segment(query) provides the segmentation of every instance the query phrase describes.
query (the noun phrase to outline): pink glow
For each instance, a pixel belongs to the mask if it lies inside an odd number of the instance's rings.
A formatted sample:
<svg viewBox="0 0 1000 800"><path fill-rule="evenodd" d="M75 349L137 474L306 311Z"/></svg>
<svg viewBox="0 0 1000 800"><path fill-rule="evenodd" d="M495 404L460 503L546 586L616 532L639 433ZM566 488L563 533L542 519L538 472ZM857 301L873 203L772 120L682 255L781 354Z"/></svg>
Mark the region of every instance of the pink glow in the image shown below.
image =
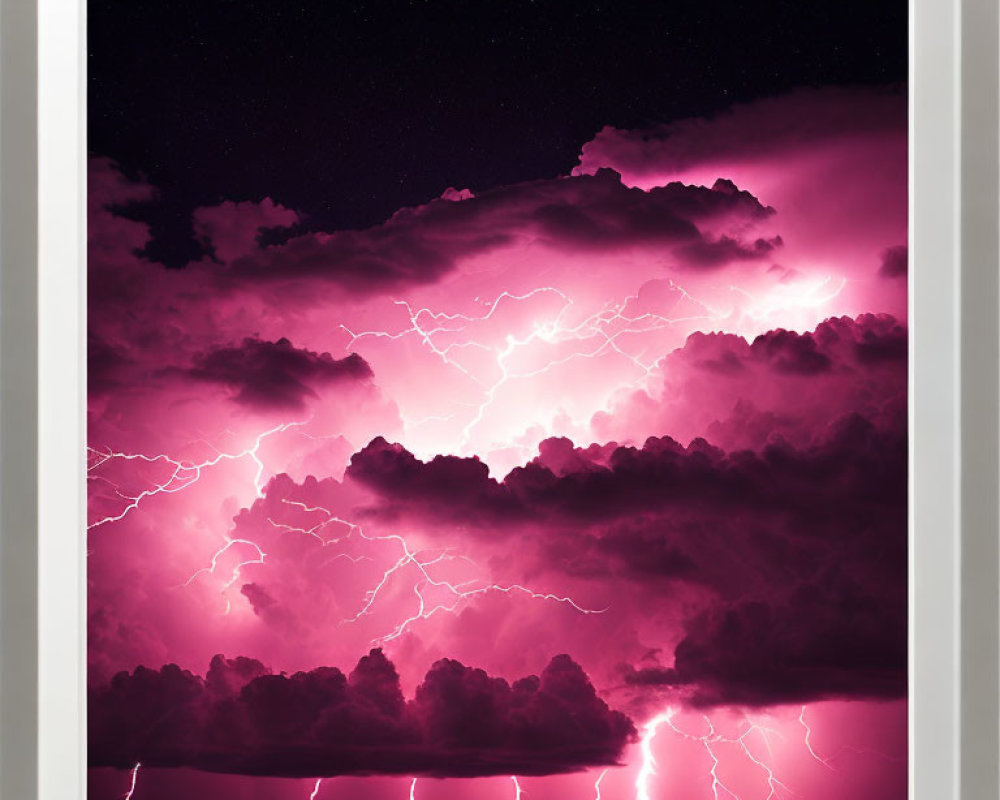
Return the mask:
<svg viewBox="0 0 1000 800"><path fill-rule="evenodd" d="M518 778L523 796L549 800L568 797L602 800L610 798L664 800L675 796L714 799L711 748L718 758L716 791L721 799L730 796L722 786L727 786L740 798L771 797L767 769L771 769L777 797L809 796L827 800L848 796L871 800L887 796L905 796L905 771L897 768L906 761L906 713L899 703L855 708L849 703L827 703L808 707L825 733L819 740L832 752L830 768L813 760L805 748L802 731L795 723L798 708L777 708L748 722L740 713L711 714L715 740L707 748L702 737L712 738L708 724L700 715L677 714L672 720L676 730L664 721L658 728L650 746L658 764L647 796L635 789L641 776L634 765L545 778ZM511 778L501 776L470 781L396 778L324 778L317 798L363 796L391 800L456 800L472 792L486 800L511 800L515 792ZM254 786L277 800L309 798L317 781L217 775L187 771L143 768L142 799L165 800L195 789L213 792L215 796L240 796ZM122 779L115 770L92 770L89 787L94 796L113 796ZM753 732L744 738L745 751L738 737L749 729Z"/></svg>
<svg viewBox="0 0 1000 800"><path fill-rule="evenodd" d="M905 793L905 584L906 283L900 246L906 242L906 111L896 96L843 92L790 96L646 133L606 129L584 146L578 175L472 193L455 190L369 230L306 234L262 248L258 231L298 223L300 215L273 202L228 202L195 211L194 229L212 245L214 258L169 271L136 255L150 231L109 209L152 194L99 158L90 165L89 680L94 694L128 685L158 714L155 697L185 696L197 720L171 734L201 748L168 768L161 741L121 743L95 735L92 796L120 796L124 768L132 768L130 799L222 797L526 798L766 800L903 797ZM274 755L255 714L273 714L266 693L320 683L333 696L357 679L345 707L382 736L389 717L412 739L377 741L387 754L364 778L345 765L320 774L288 765L248 778L245 753ZM446 691L467 691L493 711L507 761L468 775L444 731L483 732L438 700ZM607 736L567 761L558 736L576 737L569 710L519 717L523 697L593 706L587 736L607 722ZM377 725L357 710L380 694L350 670L372 648L381 648L399 682ZM296 734L311 747L344 727L313 720ZM616 728L614 711L629 715L635 736ZM127 745L148 749L141 775ZM523 741L546 757L524 763Z"/></svg>

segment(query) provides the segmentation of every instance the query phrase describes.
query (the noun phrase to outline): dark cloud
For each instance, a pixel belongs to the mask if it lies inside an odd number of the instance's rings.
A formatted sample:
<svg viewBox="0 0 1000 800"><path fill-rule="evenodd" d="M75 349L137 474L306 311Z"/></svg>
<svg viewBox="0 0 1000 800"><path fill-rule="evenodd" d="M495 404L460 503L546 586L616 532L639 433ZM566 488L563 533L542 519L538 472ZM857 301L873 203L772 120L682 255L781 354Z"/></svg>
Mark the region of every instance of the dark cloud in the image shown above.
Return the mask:
<svg viewBox="0 0 1000 800"><path fill-rule="evenodd" d="M597 470L607 466L608 460L617 447L614 443L603 445L593 444L585 448L577 448L568 437L551 437L539 443L539 455L532 461L546 468L558 476Z"/></svg>
<svg viewBox="0 0 1000 800"><path fill-rule="evenodd" d="M867 314L854 318L829 318L810 331L771 330L750 341L733 334L696 332L657 364L656 371L662 379L647 390L634 392L619 399L608 412L600 412L591 420L595 433L605 440L643 441L648 435L666 431L684 442L700 435L728 450L752 449L756 451L781 438L801 448L814 442L837 416L856 412L881 426L898 424L892 418L906 413L907 328L890 315Z"/></svg>
<svg viewBox="0 0 1000 800"><path fill-rule="evenodd" d="M540 205L528 212L528 218L537 225L542 236L560 245L590 250L626 246L691 242L678 249L683 255L700 246L710 248L714 244L703 239L694 223L732 216L758 221L774 213L773 209L761 205L751 193L739 190L731 181L719 180L711 189L674 182L645 191L624 186L618 173L609 169L599 169L594 175L560 179L560 183L575 190L561 192L557 202ZM575 184L581 177L591 178L591 183ZM725 237L737 249L741 247L738 242Z"/></svg>
<svg viewBox="0 0 1000 800"><path fill-rule="evenodd" d="M121 210L130 206L147 202L156 197L156 191L143 180L131 180L124 175L118 163L109 157L91 156L88 160L88 187L87 198L89 215L94 216L111 209ZM92 238L92 232L88 229L88 238Z"/></svg>
<svg viewBox="0 0 1000 800"><path fill-rule="evenodd" d="M568 771L590 764L614 764L622 747L635 733L632 723L619 712L611 711L598 696L582 669L566 655L554 657L539 678L533 676L516 681L512 686L479 670L466 667L456 661L445 659L434 664L416 693L414 707L425 724L429 741L440 750L456 748L483 752L490 760L511 762L512 766L506 773L538 774L542 771ZM465 774L475 774L482 768L470 763ZM544 765L547 761L555 763L556 769Z"/></svg>
<svg viewBox="0 0 1000 800"><path fill-rule="evenodd" d="M800 332L776 328L758 336L749 343L739 335L697 332L689 336L684 347L671 354L668 359L720 373L736 375L761 366L772 372L793 375L813 376L822 372L850 373L860 365L881 360L906 361L907 329L890 315L863 314L856 318L838 317L828 319L819 324L814 331Z"/></svg>
<svg viewBox="0 0 1000 800"><path fill-rule="evenodd" d="M705 569L694 561L689 553L691 547L683 533L676 532L676 523L666 523L661 520L642 519L631 523L611 527L601 535L595 547L602 556L623 563L626 573L636 577L662 581L670 579L706 580L708 576Z"/></svg>
<svg viewBox="0 0 1000 800"><path fill-rule="evenodd" d="M518 514L517 503L503 487L490 477L488 467L476 457L436 456L429 462L421 461L399 444L378 437L352 456L346 474L352 479L378 492L386 502L381 508L384 514L400 509L420 510L457 519L503 517Z"/></svg>
<svg viewBox="0 0 1000 800"><path fill-rule="evenodd" d="M894 326L890 329L878 332L871 330L865 331L856 343L855 350L858 360L862 363L867 365L872 364L893 363L905 366L908 356L908 337L906 329L900 326Z"/></svg>
<svg viewBox="0 0 1000 800"><path fill-rule="evenodd" d="M320 354L308 350L295 348L285 337L273 342L247 337L240 345L216 349L194 356L194 366L187 372L194 378L226 385L234 391L234 401L258 408L301 408L306 397L316 395L313 386L344 380L363 380L372 377L372 370L362 357L353 353L342 359L333 359L328 352Z"/></svg>
<svg viewBox="0 0 1000 800"><path fill-rule="evenodd" d="M708 120L695 118L633 130L624 130L607 126L582 148L579 171L588 172L611 165L633 174L661 174L680 171L702 163L716 163L729 157L752 160L774 157L788 159L789 153L851 137L905 136L907 121L907 98L904 86L801 89L787 95L738 104Z"/></svg>
<svg viewBox="0 0 1000 800"><path fill-rule="evenodd" d="M121 347L113 345L91 330L88 334L87 349L87 384L88 394L94 396L104 394L121 385L127 367L131 364L131 360Z"/></svg>
<svg viewBox="0 0 1000 800"><path fill-rule="evenodd" d="M779 235L769 239L758 238L751 244L745 244L728 236L723 236L714 241L702 240L683 247L678 250L682 266L706 268L717 267L736 261L757 260L769 257L775 249L784 243Z"/></svg>
<svg viewBox="0 0 1000 800"><path fill-rule="evenodd" d="M619 446L607 451L573 448L576 466L553 471L551 454L514 469L501 483L489 477L487 467L473 457L437 456L429 462L420 461L399 444L388 444L381 437L353 456L346 476L376 491L391 508L444 519L473 513L481 522L494 515L500 523L515 515L537 519L610 519L639 512L681 508L770 509L813 514L843 506L846 497L855 502L879 499L884 493L905 490L905 472L898 472L899 436L879 433L869 420L850 414L831 428L824 442L802 449L780 441L759 451L725 452L698 438L686 447L668 437L650 437L641 447ZM566 439L543 442L543 448L565 447Z"/></svg>
<svg viewBox="0 0 1000 800"><path fill-rule="evenodd" d="M261 662L256 659L240 656L230 660L220 654L212 658L205 681L205 688L211 694L221 697L236 695L250 681L262 676L271 674L270 670Z"/></svg>
<svg viewBox="0 0 1000 800"><path fill-rule="evenodd" d="M294 225L300 221L299 215L265 197L260 203L226 201L216 206L196 208L192 214L194 231L213 260L219 263L229 263L246 254L254 251L269 237L287 235Z"/></svg>
<svg viewBox="0 0 1000 800"><path fill-rule="evenodd" d="M781 329L772 330L755 338L749 345L740 337L731 335L695 333L687 341L683 358L694 366L721 373L737 375L759 364L771 372L787 375L813 376L823 373L853 369L858 361L866 363L875 360L906 360L906 329L890 317L864 315L856 320L848 318L834 318L824 321L812 332L799 332Z"/></svg>
<svg viewBox="0 0 1000 800"><path fill-rule="evenodd" d="M255 583L247 583L240 586L240 592L250 604L255 614L269 624L273 625L294 627L296 618L284 608L280 604L265 587Z"/></svg>
<svg viewBox="0 0 1000 800"><path fill-rule="evenodd" d="M759 240L746 245L730 238L716 241L705 236L699 225L737 219L743 226L774 214L751 194L722 179L711 188L673 183L647 191L623 185L619 174L604 168L595 174L528 182L495 189L456 202L442 197L419 207L401 209L383 224L361 231L342 231L297 236L283 243L256 249L229 262L229 279L286 280L307 275L328 279L355 293L370 293L401 285L432 282L453 269L459 260L522 240L539 240L567 250L608 251L636 247L677 247L677 259L692 266L711 266L737 258L757 258L772 250L779 240Z"/></svg>
<svg viewBox="0 0 1000 800"><path fill-rule="evenodd" d="M157 671L141 667L91 691L89 713L90 766L130 767L137 761L149 766L192 768L240 774L297 777L380 774L467 776L564 773L591 766L614 764L636 732L630 720L601 701L582 669L566 655L555 656L539 677L532 676L510 683L447 658L434 663L409 703L404 700L395 668L380 650L372 650L347 677L337 668L323 667L290 675L272 675L255 659L215 657L205 679L170 664Z"/></svg>
<svg viewBox="0 0 1000 800"><path fill-rule="evenodd" d="M831 357L821 351L814 336L810 333L801 333L785 330L775 330L757 337L750 346L751 355L765 362L776 372L795 375L811 376L828 371L831 367Z"/></svg>
<svg viewBox="0 0 1000 800"><path fill-rule="evenodd" d="M886 278L905 278L908 273L908 247L905 245L898 245L886 249L882 254L882 261L879 270L879 275Z"/></svg>
<svg viewBox="0 0 1000 800"><path fill-rule="evenodd" d="M156 761L163 766L185 766L200 743L205 689L203 680L172 663L158 670L138 666L133 673L118 673L106 686L91 690L88 714L88 737L91 766L114 765L125 767L135 763L147 753L155 754Z"/></svg>
<svg viewBox="0 0 1000 800"><path fill-rule="evenodd" d="M150 239L149 225L133 218L132 212L157 196L154 188L143 180L129 180L112 159L93 157L88 160L87 279L89 330L93 330L96 311L106 305L128 305L150 288L142 282L154 271L140 255Z"/></svg>
<svg viewBox="0 0 1000 800"><path fill-rule="evenodd" d="M689 691L688 703L704 706L725 704L759 706L805 702L831 698L896 698L905 696L907 688L907 616L904 592L888 599L884 592L864 590L833 565L815 583L803 584L779 599L746 601L716 606L688 621L686 634L674 651L674 666L625 667L626 684L643 687L671 687Z"/></svg>
<svg viewBox="0 0 1000 800"><path fill-rule="evenodd" d="M779 440L759 450L726 452L698 439L686 447L667 437L652 437L641 447L615 446L576 448L566 438L545 441L539 457L497 483L471 460L454 459L447 473L414 458L401 448L380 443L374 450L394 454L388 465L363 451L355 456L349 476L375 488L389 505L432 531L451 521L459 527L473 517L470 535L516 537L522 553L535 552L541 569L637 587L653 607L686 584L711 592L710 610L690 616L673 665L655 665L627 674L630 685L671 687L692 705L767 705L835 697L898 697L906 688L907 441L904 416L879 425L859 415L850 413L834 421L815 443L801 448ZM467 505L486 494L490 503L474 510ZM421 490L434 502L417 499Z"/></svg>
<svg viewBox="0 0 1000 800"><path fill-rule="evenodd" d="M728 261L763 258L781 243L779 238L741 240L740 236L776 212L725 178L710 187L670 183L645 190L624 185L618 172L600 168L596 173L518 183L463 197L459 203L449 196L399 210L383 223L362 230L304 231L298 214L266 198L259 202L231 202L195 209L192 222L207 257L180 270L164 270L144 255L151 241L149 226L135 219L134 208L154 195L146 183L128 181L111 161L95 158L91 163L92 193L88 235L91 312L112 314L110 308L144 300L158 302L194 291L217 294L266 283L268 292L305 300L315 296L317 283L362 296L436 282L466 259L508 246L537 243L568 252L612 253L644 247L671 256L666 261L677 268L708 269ZM176 312L168 303L162 311Z"/></svg>

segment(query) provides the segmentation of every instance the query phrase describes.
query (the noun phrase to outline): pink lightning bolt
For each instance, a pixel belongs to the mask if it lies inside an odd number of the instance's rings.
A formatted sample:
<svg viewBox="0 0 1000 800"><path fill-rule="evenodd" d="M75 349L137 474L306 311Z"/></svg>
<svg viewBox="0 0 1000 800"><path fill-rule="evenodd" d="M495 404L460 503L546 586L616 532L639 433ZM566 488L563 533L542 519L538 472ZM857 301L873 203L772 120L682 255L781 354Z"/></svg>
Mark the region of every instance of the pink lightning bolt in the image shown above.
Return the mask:
<svg viewBox="0 0 1000 800"><path fill-rule="evenodd" d="M252 558L238 562L231 572L230 578L224 584L220 591L226 602L225 615L231 611L231 604L227 594L228 590L239 580L243 568L252 564L265 564L266 553L255 543L247 539L231 539L227 538L226 543L213 554L209 566L201 568L194 573L184 582L183 586L188 586L201 574L214 574L221 556L231 548L238 545L243 545L252 549L256 554L256 558Z"/></svg>
<svg viewBox="0 0 1000 800"><path fill-rule="evenodd" d="M521 800L523 792L517 777L513 775L509 777L513 783L515 790L515 800Z"/></svg>
<svg viewBox="0 0 1000 800"><path fill-rule="evenodd" d="M138 773L142 763L137 762L131 771L131 782L128 791L124 796L124 800L132 800L135 791Z"/></svg>
<svg viewBox="0 0 1000 800"><path fill-rule="evenodd" d="M601 783L607 774L609 769L605 768L599 775L594 785L595 795L595 800L601 800Z"/></svg>
<svg viewBox="0 0 1000 800"><path fill-rule="evenodd" d="M568 326L562 321L573 304L572 299L555 289L547 289L556 292L564 299L564 304L554 319L536 325L531 333L522 339L508 334L504 349L496 351L495 362L500 371L500 378L487 388L484 401L479 405L476 414L463 428L461 446L466 447L469 443L472 430L483 420L487 408L493 404L500 388L510 381L536 377L570 361L582 358L595 359L612 350L633 364L639 371L638 381L631 385L635 386L649 376L655 363L643 363L639 357L622 349L617 340L630 334L644 333L669 327L680 321L649 313L634 317L625 316L624 310L631 297L618 304L613 303L574 326ZM539 341L548 343L567 340L588 341L596 338L597 344L583 351L577 351L558 359L551 360L540 367L526 372L511 372L507 363L515 354ZM624 325L617 330L613 329L619 322Z"/></svg>
<svg viewBox="0 0 1000 800"><path fill-rule="evenodd" d="M810 740L812 732L805 720L805 715L807 706L803 705L801 709L798 721L805 730L805 735L804 742L807 749L811 756L817 761L829 769L833 769L828 760L821 757L817 754L811 744Z"/></svg>
<svg viewBox="0 0 1000 800"><path fill-rule="evenodd" d="M655 768L656 764L652 751L652 741L660 725L670 721L675 712L674 708L670 708L655 716L643 725L640 740L641 766L636 779L636 800L650 800L649 787L649 782L656 774Z"/></svg>
<svg viewBox="0 0 1000 800"><path fill-rule="evenodd" d="M770 755L769 735L781 735L776 731L766 727L748 717L743 718L746 726L736 737L728 737L720 733L711 719L706 716L702 717L709 731L700 736L681 729L675 722L676 709L670 708L654 717L643 727L640 741L641 745L642 765L636 780L637 800L649 800L648 785L650 778L655 775L655 761L652 754L651 743L657 728L665 722L673 732L684 739L701 744L712 762L708 775L713 798L717 800L740 800L739 796L723 782L719 774L721 763L717 744L737 745L743 758L763 773L769 793L762 800L779 800L795 794L786 783L778 777L770 763L751 749L750 738L756 733ZM809 739L811 731L804 718L805 710L804 706L798 720L805 730L805 745L814 759L831 768L827 761L818 756L811 746Z"/></svg>
<svg viewBox="0 0 1000 800"><path fill-rule="evenodd" d="M413 777L411 782L409 792L409 800L415 800L415 795L417 783L417 777Z"/></svg>
<svg viewBox="0 0 1000 800"><path fill-rule="evenodd" d="M805 746L812 758L833 771L837 770L833 763L842 753L847 752L873 756L886 761L901 761L906 759L896 756L892 756L879 750L849 745L842 745L833 755L824 758L817 753L811 744L812 731L805 719L807 706L802 706L798 720L805 731L804 742Z"/></svg>
<svg viewBox="0 0 1000 800"><path fill-rule="evenodd" d="M712 761L712 766L710 772L712 780L711 787L715 800L719 800L719 793L720 789L734 800L740 800L738 796L721 781L718 775L719 760L715 751L712 746L712 743L719 740L715 733L714 727L711 721L706 717L705 720L709 727L709 735L702 737L696 737L702 743L709 755ZM674 731L680 732L674 725L671 719L667 722Z"/></svg>
<svg viewBox="0 0 1000 800"><path fill-rule="evenodd" d="M473 415L462 427L460 449L467 449L474 428L481 423L501 388L511 381L536 377L572 360L597 358L611 352L631 363L637 370L637 379L628 385L636 387L650 375L656 362L645 363L639 355L626 349L623 341L632 335L652 333L694 320L723 320L727 314L698 300L671 280L671 288L704 312L672 319L652 312L629 316L625 309L638 298L634 294L619 302L609 302L576 324L567 321L567 316L575 307L574 300L560 289L550 286L536 288L522 294L503 292L490 302L484 302L485 313L477 316L433 310L425 307L416 309L406 300L393 300L394 304L406 310L410 326L396 331L375 330L355 331L344 325L339 326L349 337L344 349L353 349L360 340L370 338L394 341L411 336L415 337L444 363L483 388L484 394ZM502 347L489 346L475 338L473 327L494 318L502 306L526 302L541 296L553 296L559 303L558 311L535 323L531 332L521 336L508 334ZM534 348L569 341L581 342L581 350L548 361L535 369L519 372L512 370L511 361L516 355ZM491 379L475 374L457 359L457 353L470 348L491 353L500 378ZM424 418L407 424L412 428L432 418ZM438 336L452 340L447 343L437 341Z"/></svg>
<svg viewBox="0 0 1000 800"><path fill-rule="evenodd" d="M607 609L593 609L582 606L570 597L544 592L539 592L519 584L489 584L469 588L473 581L458 584L434 576L430 569L439 564L460 559L475 565L468 557L454 555L447 550L432 556L423 556L421 551L413 550L404 537L397 534L378 536L366 534L361 526L336 516L328 509L285 500L285 504L297 507L305 511L325 514L325 519L310 528L297 528L269 519L272 525L318 538L324 545L340 542L356 534L364 542L395 542L402 552L398 559L386 568L377 583L366 592L364 601L356 614L342 622L354 623L370 613L378 600L395 575L409 565L417 570L419 578L412 588L417 603L415 612L400 621L393 630L372 640L372 645L380 645L400 637L417 621L428 619L440 612L455 613L461 604L487 593L520 594L532 599L565 604L584 615L604 613ZM423 591L427 586L446 590L451 600L429 605ZM318 534L321 529L333 523L345 526L349 532L341 538L324 539ZM260 560L246 563L263 563L262 551ZM200 571L212 571L210 566Z"/></svg>
<svg viewBox="0 0 1000 800"><path fill-rule="evenodd" d="M265 439L293 428L307 424L306 420L281 424L259 434L255 438L252 446L236 453L219 452L215 457L201 462L189 462L176 459L166 454L148 455L110 451L105 452L89 447L89 453L97 460L88 466L88 473L111 461L139 461L147 463L166 463L172 468L167 479L160 483L154 483L153 488L144 490L134 496L118 494L129 503L118 513L108 515L88 525L88 530L123 519L149 498L161 494L176 494L197 482L204 471L224 461L237 461L249 457L257 466L254 481L255 497L263 497L263 476L265 467L258 454L260 446ZM104 479L99 476L87 476L90 480Z"/></svg>
<svg viewBox="0 0 1000 800"><path fill-rule="evenodd" d="M748 720L747 721L750 726L737 740L743 752L750 761L765 771L769 793L764 800L780 800L779 788L791 793L790 789L776 777L772 768L766 763L754 756L747 745L746 738L754 731L760 732L766 747L770 750L766 735L766 730ZM722 741L730 741L732 740L720 739Z"/></svg>
<svg viewBox="0 0 1000 800"><path fill-rule="evenodd" d="M570 314L581 307L569 294L554 286L540 286L520 294L504 291L491 300L474 299L484 307L481 314L452 313L427 307L417 308L404 298L391 301L406 312L408 324L396 330L355 330L342 323L339 327L347 334L346 351L369 339L394 342L411 336L444 363L483 389L481 400L470 405L476 410L462 425L456 451L468 452L474 430L486 419L487 411L495 404L500 389L509 382L535 377L576 359L594 359L613 353L635 368L635 378L623 381L617 388L641 388L657 363L642 356L649 348L648 339L638 350L629 340L671 329L680 324L696 322L720 323L732 331L735 311L741 312L740 332L750 337L777 323L774 319L776 312L819 309L834 300L846 286L845 278L829 276L807 285L788 285L763 300L734 285L729 289L746 297L750 304L738 309L713 307L670 279L669 288L692 309L688 313L670 317L652 312L629 314L629 306L638 300L638 294L607 302L577 322L570 319ZM529 333L508 333L501 346L477 339L478 327L498 316L502 308L527 303L539 297L550 297L558 305L538 318ZM573 352L549 359L536 368L519 371L512 366L518 354L540 354L547 346L575 341L580 346ZM472 348L491 356L489 376L463 363L459 354ZM457 414L406 421L409 430L430 420L451 421ZM663 348L654 346L652 350L660 353Z"/></svg>
<svg viewBox="0 0 1000 800"><path fill-rule="evenodd" d="M570 597L548 592L540 592L520 584L488 584L475 586L478 580L456 583L436 577L430 571L437 565L461 559L478 568L474 561L465 556L454 555L448 549L431 556L411 548L405 538L397 534L381 536L368 535L359 525L334 514L328 509L282 498L283 503L309 513L322 513L323 519L309 527L297 527L268 517L269 524L281 530L299 533L316 539L323 547L338 544L356 535L363 543L392 542L399 546L401 555L384 570L381 579L367 591L359 611L352 617L342 620L342 624L356 622L370 613L381 595L396 575L409 565L418 571L418 579L411 587L417 603L415 611L402 619L387 633L372 639L372 645L380 645L400 637L415 623L441 613L456 613L461 605L487 593L519 594L531 599L568 605L579 613L587 615L604 613L608 608L594 609L583 606ZM212 555L207 566L197 569L182 585L187 586L201 575L216 574L222 556L236 547L248 548L249 554L235 564L220 591L226 602L224 614L228 614L232 608L227 592L240 578L244 568L251 565L265 565L267 555L261 546L250 539L226 537L225 541ZM451 600L429 604L423 592L429 587L445 590ZM334 524L347 528L347 533L339 536L324 536L321 531ZM369 556L355 556L345 553L337 553L329 561L342 558L354 563L373 559Z"/></svg>

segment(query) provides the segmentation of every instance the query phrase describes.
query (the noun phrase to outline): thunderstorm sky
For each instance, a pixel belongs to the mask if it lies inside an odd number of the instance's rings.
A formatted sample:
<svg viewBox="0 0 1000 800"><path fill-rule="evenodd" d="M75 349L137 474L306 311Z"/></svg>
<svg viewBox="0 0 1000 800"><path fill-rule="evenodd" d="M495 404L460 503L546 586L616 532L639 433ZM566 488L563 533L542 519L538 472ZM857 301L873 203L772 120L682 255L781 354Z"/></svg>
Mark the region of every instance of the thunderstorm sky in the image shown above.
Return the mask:
<svg viewBox="0 0 1000 800"><path fill-rule="evenodd" d="M907 144L905 3L803 10L794 5L511 3L487 11L434 2L318 5L90 3L88 439L89 796L129 798L519 798L767 800L906 797L906 608Z"/></svg>

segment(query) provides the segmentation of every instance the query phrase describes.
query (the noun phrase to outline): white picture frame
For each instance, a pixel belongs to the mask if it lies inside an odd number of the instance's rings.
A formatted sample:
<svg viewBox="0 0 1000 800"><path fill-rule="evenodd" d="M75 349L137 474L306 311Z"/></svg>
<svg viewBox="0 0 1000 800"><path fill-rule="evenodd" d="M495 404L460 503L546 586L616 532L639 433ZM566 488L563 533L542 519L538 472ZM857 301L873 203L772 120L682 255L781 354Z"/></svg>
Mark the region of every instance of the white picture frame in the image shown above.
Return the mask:
<svg viewBox="0 0 1000 800"><path fill-rule="evenodd" d="M994 798L1000 796L998 553L998 366L1000 362L998 271L998 12L996 0L913 0L910 13L911 189L910 195L911 449L910 797L919 800ZM84 453L85 408L86 68L85 3L80 0L3 0L0 15L0 256L0 524L0 797L16 800L70 800L86 796Z"/></svg>

